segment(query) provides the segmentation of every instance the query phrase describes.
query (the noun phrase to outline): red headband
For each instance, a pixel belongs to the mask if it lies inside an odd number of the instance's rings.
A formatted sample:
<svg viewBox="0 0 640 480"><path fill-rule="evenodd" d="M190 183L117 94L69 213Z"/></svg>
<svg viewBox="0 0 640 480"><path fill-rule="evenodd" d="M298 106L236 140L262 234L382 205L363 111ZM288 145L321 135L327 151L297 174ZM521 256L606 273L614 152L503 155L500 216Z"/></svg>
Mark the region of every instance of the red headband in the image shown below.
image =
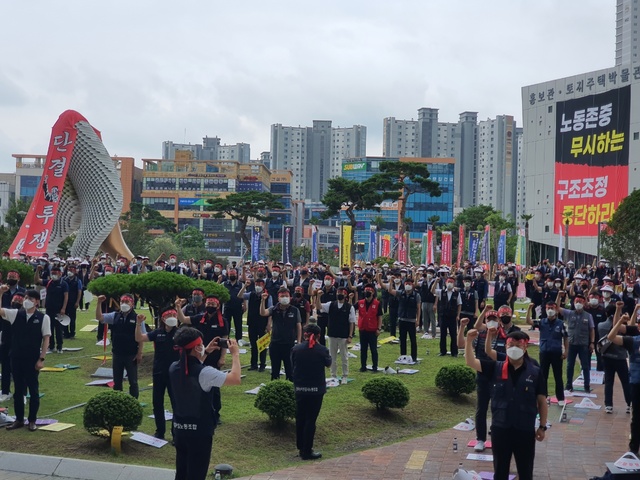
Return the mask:
<svg viewBox="0 0 640 480"><path fill-rule="evenodd" d="M202 337L198 336L196 339L189 343L184 346L177 346L179 345L174 346L174 349L180 352L180 355L186 355L186 350L190 350L203 343ZM188 377L189 372L188 371L188 359L183 359L185 367L185 373Z"/></svg>
<svg viewBox="0 0 640 480"><path fill-rule="evenodd" d="M173 310L168 310L163 313L162 315L162 319L168 318L172 316L175 317L177 316L177 311L172 309Z"/></svg>
<svg viewBox="0 0 640 480"><path fill-rule="evenodd" d="M133 297L132 297L128 295L123 295L120 297L120 301L128 301L132 302L134 301Z"/></svg>

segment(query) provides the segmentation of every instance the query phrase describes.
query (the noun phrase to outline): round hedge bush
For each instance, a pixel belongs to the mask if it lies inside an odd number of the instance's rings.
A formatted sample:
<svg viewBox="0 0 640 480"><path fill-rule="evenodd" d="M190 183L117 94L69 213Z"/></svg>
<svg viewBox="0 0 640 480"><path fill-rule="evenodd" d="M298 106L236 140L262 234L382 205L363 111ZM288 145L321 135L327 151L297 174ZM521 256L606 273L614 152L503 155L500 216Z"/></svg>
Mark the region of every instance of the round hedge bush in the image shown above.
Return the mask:
<svg viewBox="0 0 640 480"><path fill-rule="evenodd" d="M476 373L470 367L463 365L446 365L439 370L435 378L435 386L444 391L447 395L454 396L471 393L475 390L476 384Z"/></svg>
<svg viewBox="0 0 640 480"><path fill-rule="evenodd" d="M274 423L279 424L283 423L288 419L295 417L296 408L294 387L291 382L284 380L273 380L268 383L259 390L255 400L254 406L268 415L270 420Z"/></svg>
<svg viewBox="0 0 640 480"><path fill-rule="evenodd" d="M109 390L98 394L91 398L86 404L83 417L84 428L92 435L98 435L101 429L107 430L110 437L115 426L122 426L124 431L131 431L137 429L142 422L143 414L143 409L138 400L126 393L119 391Z"/></svg>
<svg viewBox="0 0 640 480"><path fill-rule="evenodd" d="M394 377L385 376L371 379L364 384L362 388L362 393L365 398L375 405L378 410L382 410L392 408L403 408L408 404L410 397L409 389L405 386L403 382Z"/></svg>

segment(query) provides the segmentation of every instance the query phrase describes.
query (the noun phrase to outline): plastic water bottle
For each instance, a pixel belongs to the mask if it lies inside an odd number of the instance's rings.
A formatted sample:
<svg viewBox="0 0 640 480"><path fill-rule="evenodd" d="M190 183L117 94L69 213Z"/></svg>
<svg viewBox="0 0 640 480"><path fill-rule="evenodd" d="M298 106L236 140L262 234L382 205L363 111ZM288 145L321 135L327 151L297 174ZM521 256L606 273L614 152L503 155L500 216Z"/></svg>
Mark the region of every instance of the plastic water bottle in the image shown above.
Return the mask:
<svg viewBox="0 0 640 480"><path fill-rule="evenodd" d="M221 476L220 472L216 472L215 475L214 480L221 480Z"/></svg>
<svg viewBox="0 0 640 480"><path fill-rule="evenodd" d="M453 452L456 453L458 452L458 442L457 437L454 437L453 442Z"/></svg>

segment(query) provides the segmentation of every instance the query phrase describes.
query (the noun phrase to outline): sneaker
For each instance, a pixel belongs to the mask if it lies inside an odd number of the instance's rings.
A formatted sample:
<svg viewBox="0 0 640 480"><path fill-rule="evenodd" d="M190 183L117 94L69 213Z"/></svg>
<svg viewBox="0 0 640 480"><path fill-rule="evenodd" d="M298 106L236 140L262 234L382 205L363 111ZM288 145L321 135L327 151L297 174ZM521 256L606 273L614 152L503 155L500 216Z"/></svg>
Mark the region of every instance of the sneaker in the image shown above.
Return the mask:
<svg viewBox="0 0 640 480"><path fill-rule="evenodd" d="M608 414L612 414L613 412L613 407L611 406L606 406L605 408L605 412Z"/></svg>
<svg viewBox="0 0 640 480"><path fill-rule="evenodd" d="M258 370L258 367L256 366L251 366L247 369L250 371Z"/></svg>
<svg viewBox="0 0 640 480"><path fill-rule="evenodd" d="M348 381L347 377L345 376L343 376L340 383L342 385L347 385Z"/></svg>
<svg viewBox="0 0 640 480"><path fill-rule="evenodd" d="M361 372L367 372L367 368L366 367L362 367L358 370Z"/></svg>
<svg viewBox="0 0 640 480"><path fill-rule="evenodd" d="M626 414L631 414L631 405L627 405L626 410Z"/></svg>
<svg viewBox="0 0 640 480"><path fill-rule="evenodd" d="M0 403L2 403L10 401L12 398L12 394L10 393L6 394L0 394Z"/></svg>
<svg viewBox="0 0 640 480"><path fill-rule="evenodd" d="M261 366L258 368L258 372L264 372L265 370L265 366Z"/></svg>
<svg viewBox="0 0 640 480"><path fill-rule="evenodd" d="M63 352L62 348L59 348L57 351L58 354L62 354Z"/></svg>
<svg viewBox="0 0 640 480"><path fill-rule="evenodd" d="M474 447L474 451L479 452L483 452L485 449L485 442L479 440Z"/></svg>
<svg viewBox="0 0 640 480"><path fill-rule="evenodd" d="M592 391L593 390L589 387L584 387L585 394L586 393L591 393Z"/></svg>
<svg viewBox="0 0 640 480"><path fill-rule="evenodd" d="M564 407L565 405L565 400L559 400L558 403L559 406Z"/></svg>

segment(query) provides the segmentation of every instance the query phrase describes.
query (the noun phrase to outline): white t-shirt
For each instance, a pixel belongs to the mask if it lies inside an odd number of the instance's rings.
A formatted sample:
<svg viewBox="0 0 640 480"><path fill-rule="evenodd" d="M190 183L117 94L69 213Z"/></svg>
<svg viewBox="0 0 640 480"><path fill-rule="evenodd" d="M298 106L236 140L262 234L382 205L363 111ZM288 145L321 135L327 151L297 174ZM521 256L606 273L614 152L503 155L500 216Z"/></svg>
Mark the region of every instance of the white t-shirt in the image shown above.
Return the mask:
<svg viewBox="0 0 640 480"><path fill-rule="evenodd" d="M198 380L201 387L203 391L208 392L214 387L221 388L226 380L227 374L228 373L224 373L210 366L205 366L200 372Z"/></svg>
<svg viewBox="0 0 640 480"><path fill-rule="evenodd" d="M9 309L5 308L3 318L11 324L13 324L19 311L18 309ZM45 314L41 327L41 333L43 337L51 335L50 322L50 317ZM27 314L27 321L34 315L35 311L31 314Z"/></svg>

